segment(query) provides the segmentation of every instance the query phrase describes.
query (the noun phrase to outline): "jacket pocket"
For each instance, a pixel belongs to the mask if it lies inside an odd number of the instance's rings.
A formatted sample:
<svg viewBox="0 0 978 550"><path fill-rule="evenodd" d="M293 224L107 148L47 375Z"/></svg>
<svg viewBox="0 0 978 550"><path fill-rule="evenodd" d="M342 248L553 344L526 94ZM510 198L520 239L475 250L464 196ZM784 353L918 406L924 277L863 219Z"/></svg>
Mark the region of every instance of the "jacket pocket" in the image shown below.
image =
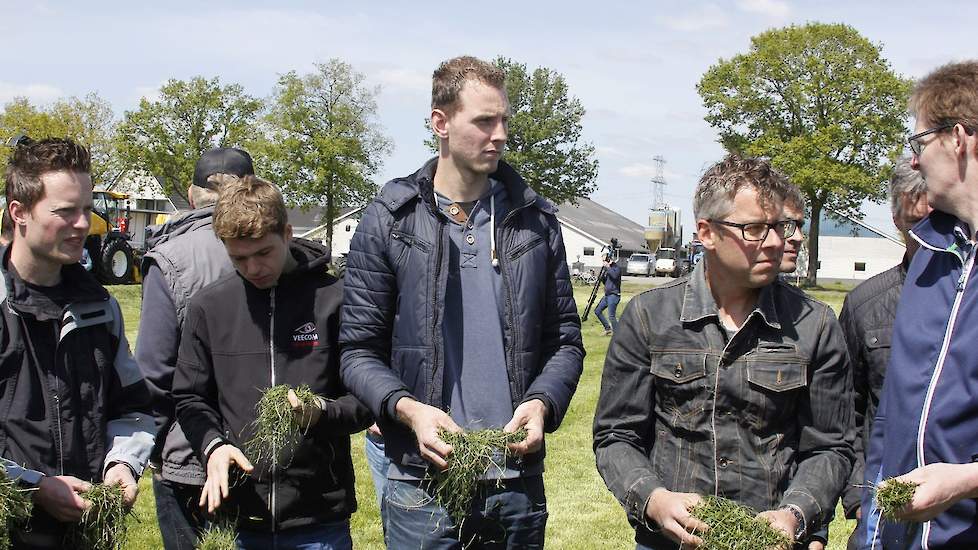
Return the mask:
<svg viewBox="0 0 978 550"><path fill-rule="evenodd" d="M655 377L655 394L656 406L664 413L672 418L675 425L690 428L699 414L705 410L707 399L706 361L708 356L703 353L675 352L665 350L661 351L653 351L651 355L651 372Z"/></svg>
<svg viewBox="0 0 978 550"><path fill-rule="evenodd" d="M390 236L390 249L393 260L393 265L398 266L405 260L406 256L412 249L417 250L426 255L431 251L432 247L430 243L414 235L397 230L392 230Z"/></svg>
<svg viewBox="0 0 978 550"><path fill-rule="evenodd" d="M768 345L760 344L756 350L747 357L746 372L748 387L747 400L750 404L748 414L755 416L762 424L775 423L789 417L793 417L793 411L796 406L798 395L807 385L807 362L799 356L794 345L788 344L778 344Z"/></svg>
<svg viewBox="0 0 978 550"><path fill-rule="evenodd" d="M513 261L544 242L545 240L541 235L535 235L534 236L519 244L513 247L509 254L509 259Z"/></svg>

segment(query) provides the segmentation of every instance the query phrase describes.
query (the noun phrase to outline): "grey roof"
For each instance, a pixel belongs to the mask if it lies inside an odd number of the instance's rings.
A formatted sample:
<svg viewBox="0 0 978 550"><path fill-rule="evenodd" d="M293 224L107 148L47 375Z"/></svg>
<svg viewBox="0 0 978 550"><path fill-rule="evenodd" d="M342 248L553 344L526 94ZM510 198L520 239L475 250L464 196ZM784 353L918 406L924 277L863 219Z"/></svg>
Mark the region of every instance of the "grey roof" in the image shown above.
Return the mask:
<svg viewBox="0 0 978 550"><path fill-rule="evenodd" d="M618 238L622 248L630 251L647 249L647 244L644 238L644 227L628 218L589 199L579 198L577 204L563 203L558 206L557 218L582 231L607 243L614 237Z"/></svg>

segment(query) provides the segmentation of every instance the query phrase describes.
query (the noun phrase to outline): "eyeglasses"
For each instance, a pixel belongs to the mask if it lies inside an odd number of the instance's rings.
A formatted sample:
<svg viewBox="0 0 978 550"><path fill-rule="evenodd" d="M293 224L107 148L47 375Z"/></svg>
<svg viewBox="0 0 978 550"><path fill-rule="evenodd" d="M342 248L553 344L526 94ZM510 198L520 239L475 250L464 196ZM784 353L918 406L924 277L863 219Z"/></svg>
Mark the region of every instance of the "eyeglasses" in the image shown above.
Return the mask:
<svg viewBox="0 0 978 550"><path fill-rule="evenodd" d="M759 222L745 223L738 223L721 220L709 219L707 221L721 225L739 228L745 241L754 242L765 241L772 228L782 239L792 237L798 226L798 221L794 220L782 220L772 223Z"/></svg>
<svg viewBox="0 0 978 550"><path fill-rule="evenodd" d="M956 124L947 124L912 135L906 139L913 153L919 157L924 149L925 144L919 141L922 137L949 129L954 127Z"/></svg>

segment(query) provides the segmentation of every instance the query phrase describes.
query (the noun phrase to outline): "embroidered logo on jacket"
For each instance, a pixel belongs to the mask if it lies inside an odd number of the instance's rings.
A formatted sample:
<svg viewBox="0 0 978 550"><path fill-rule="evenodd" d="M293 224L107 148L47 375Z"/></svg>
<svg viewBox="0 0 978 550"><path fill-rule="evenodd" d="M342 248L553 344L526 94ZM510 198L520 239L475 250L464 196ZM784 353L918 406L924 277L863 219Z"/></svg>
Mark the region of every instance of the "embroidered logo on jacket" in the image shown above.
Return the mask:
<svg viewBox="0 0 978 550"><path fill-rule="evenodd" d="M310 321L295 329L292 336L292 342L294 347L316 347L319 343L319 336L315 324Z"/></svg>

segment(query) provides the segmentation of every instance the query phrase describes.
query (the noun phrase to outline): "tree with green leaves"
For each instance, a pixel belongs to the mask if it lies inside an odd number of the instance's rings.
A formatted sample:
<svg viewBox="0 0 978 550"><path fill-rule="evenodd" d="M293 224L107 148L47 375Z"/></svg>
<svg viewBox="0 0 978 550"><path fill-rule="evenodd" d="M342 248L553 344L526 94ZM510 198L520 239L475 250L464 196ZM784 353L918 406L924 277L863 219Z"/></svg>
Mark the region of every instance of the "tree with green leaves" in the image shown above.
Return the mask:
<svg viewBox="0 0 978 550"><path fill-rule="evenodd" d="M164 194L174 193L186 199L187 188L191 182L195 165L202 152L213 147L245 147L257 137L256 124L263 108L263 102L247 94L239 84L222 85L217 77L209 80L198 75L188 81L172 79L161 86L158 99L142 98L138 109L126 112L115 137L120 159L128 166L162 178Z"/></svg>
<svg viewBox="0 0 978 550"><path fill-rule="evenodd" d="M766 31L752 38L750 52L720 61L708 69L697 86L708 112L706 120L719 131L719 141L731 152L767 158L801 188L807 199L811 222L808 237L809 258L807 284L815 284L818 262L818 240L821 216L827 209L830 216L862 218L861 204L866 198L878 203L885 198L886 182L894 160L901 151L907 120L906 106L912 82L896 74L881 54L881 45L870 42L849 25L813 23Z"/></svg>
<svg viewBox="0 0 978 550"><path fill-rule="evenodd" d="M0 117L0 135L2 142L0 157L0 174L5 168L10 151L8 145L10 138L22 133L36 140L52 137L68 137L89 148L92 156L92 178L96 185L111 183L121 169L116 153L113 137L116 122L112 107L95 93L90 93L83 98L73 97L63 98L46 107L37 106L26 98L16 98L5 105Z"/></svg>
<svg viewBox="0 0 978 550"><path fill-rule="evenodd" d="M263 140L254 148L273 180L280 185L287 204L305 209L320 208L327 231L326 241L331 241L333 224L341 209L363 205L375 195L377 188L372 178L380 169L383 159L392 149L390 140L385 136L377 119L376 97L380 88L366 86L363 75L342 60L332 59L324 63L317 63L313 72L301 76L294 71L282 75L274 90L264 122Z"/></svg>
<svg viewBox="0 0 978 550"><path fill-rule="evenodd" d="M506 73L506 89L512 112L508 127L508 136L504 158L527 182L535 191L557 204L588 196L596 190L598 164L593 145L582 140L582 120L586 112L579 99L569 95L569 89L563 74L541 66L530 72L526 65L500 56L493 62ZM434 135L425 142L433 152L438 153L438 142Z"/></svg>

